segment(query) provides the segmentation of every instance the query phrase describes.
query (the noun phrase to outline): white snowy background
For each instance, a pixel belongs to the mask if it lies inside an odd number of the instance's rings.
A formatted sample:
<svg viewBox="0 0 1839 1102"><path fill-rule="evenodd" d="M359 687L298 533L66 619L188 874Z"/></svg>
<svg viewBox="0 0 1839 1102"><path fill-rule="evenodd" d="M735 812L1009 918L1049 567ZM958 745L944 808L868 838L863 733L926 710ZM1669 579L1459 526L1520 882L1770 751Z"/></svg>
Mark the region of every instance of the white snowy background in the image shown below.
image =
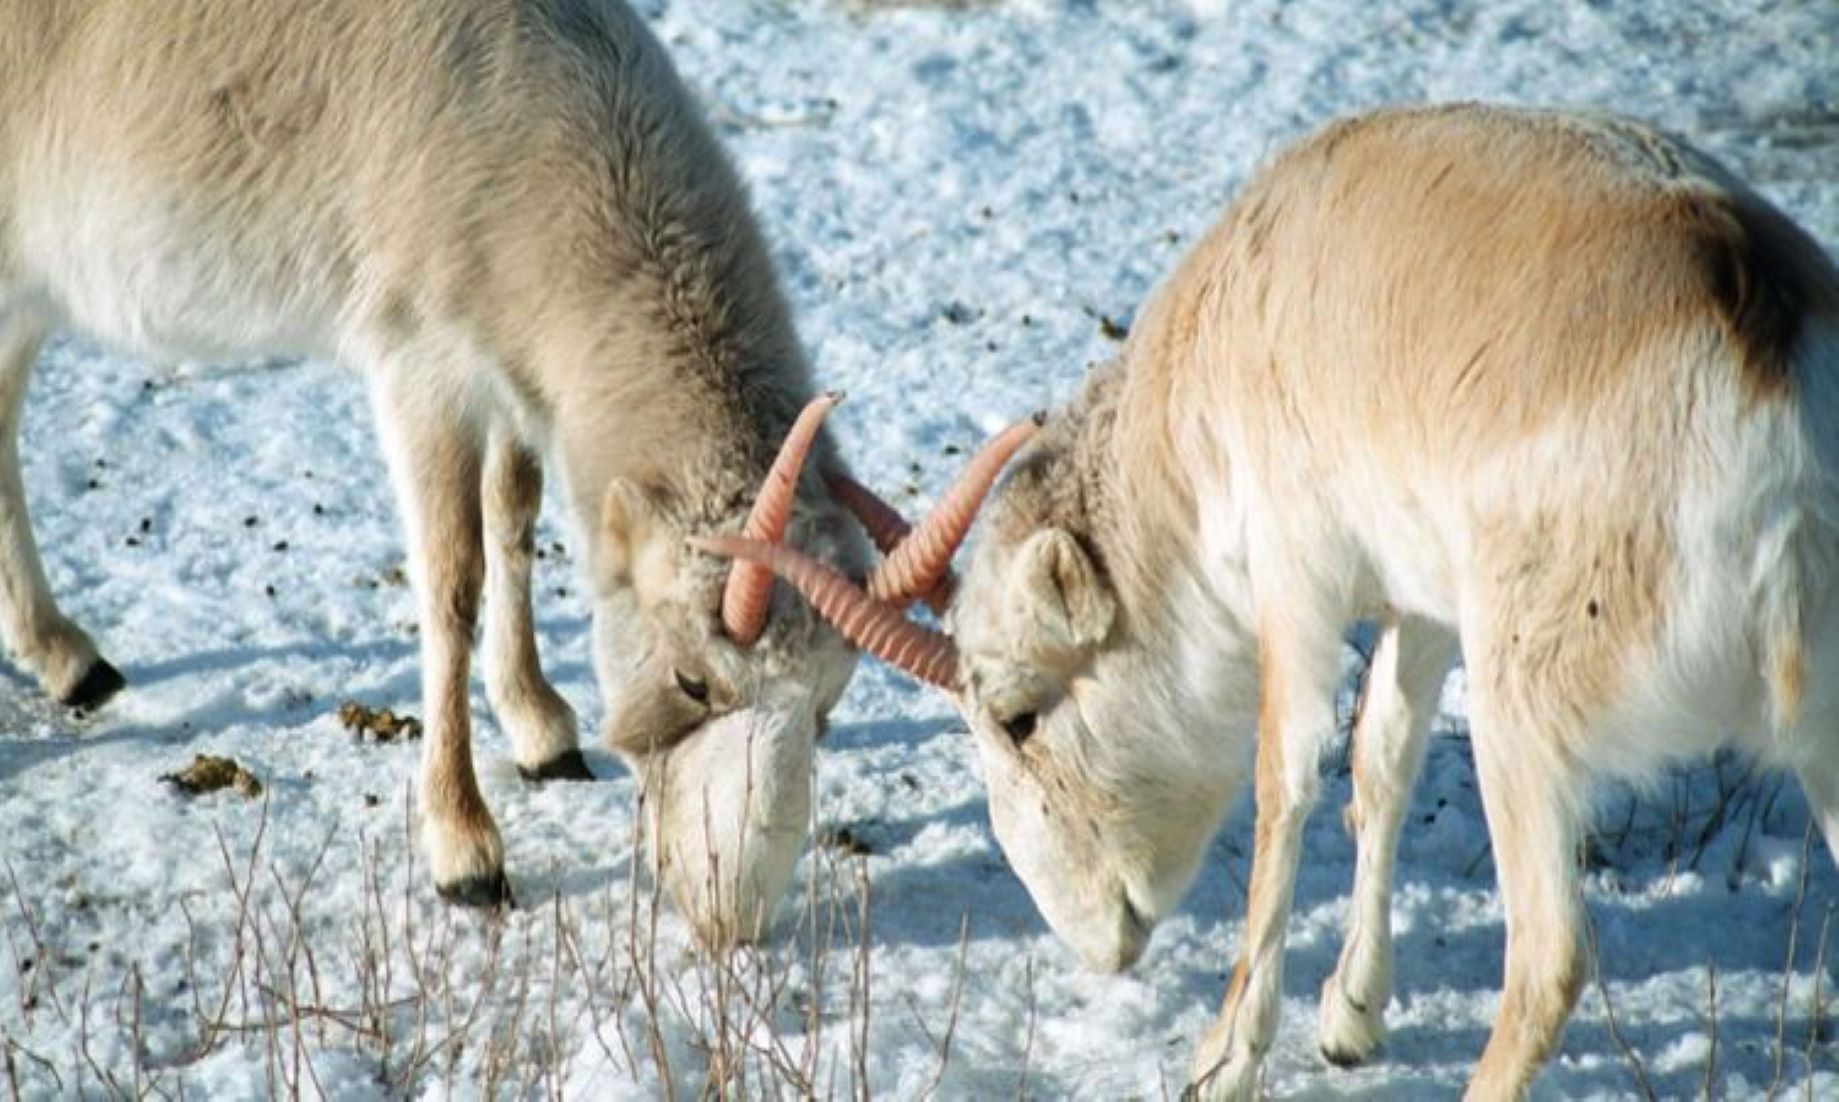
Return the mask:
<svg viewBox="0 0 1839 1102"><path fill-rule="evenodd" d="M417 710L416 645L396 523L361 386L331 365L155 366L61 339L46 351L25 417L26 474L52 584L132 683L100 717L65 717L8 668L0 676L0 1093L377 1096L817 1094L1154 1098L1179 1092L1194 1041L1215 1011L1240 937L1250 809L1241 800L1191 895L1127 976L1092 975L1053 939L995 846L969 740L943 700L865 662L833 720L815 780L823 843L805 858L772 951L728 966L702 961L632 873L633 783L608 753L590 749L597 785L524 785L478 690L475 760L505 836L520 909L499 922L439 906L405 837L417 747L354 742L333 715L342 700ZM1830 0L1129 2L784 0L645 0L640 4L711 114L749 183L822 382L850 393L833 420L862 475L917 511L991 429L1069 393L1149 290L1269 152L1333 116L1377 104L1459 98L1614 108L1664 125L1719 155L1829 245L1839 241L1839 5ZM1665 777L1647 793L1607 792L1592 846L1587 898L1602 961L1538 1090L1553 1097L1839 1095L1826 920L1839 900L1839 877L1792 784L1723 759ZM1290 928L1283 1014L1265 1085L1274 1097L1454 1097L1480 1051L1497 1003L1503 920L1466 744L1458 676L1405 832L1394 912L1399 972L1386 1046L1370 1067L1339 1071L1315 1054L1315 994L1337 953L1352 872L1343 763L1329 760ZM537 592L546 665L593 735L599 720L571 521L549 503ZM262 778L266 798L183 797L157 779L201 752L232 755Z"/></svg>

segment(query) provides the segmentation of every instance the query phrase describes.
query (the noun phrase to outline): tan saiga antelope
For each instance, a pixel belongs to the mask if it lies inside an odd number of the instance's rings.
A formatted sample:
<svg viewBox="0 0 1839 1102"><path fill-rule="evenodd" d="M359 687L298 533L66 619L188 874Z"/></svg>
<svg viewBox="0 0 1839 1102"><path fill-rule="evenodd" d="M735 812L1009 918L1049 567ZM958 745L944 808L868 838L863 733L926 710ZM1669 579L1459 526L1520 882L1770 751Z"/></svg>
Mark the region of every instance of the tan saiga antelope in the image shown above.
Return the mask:
<svg viewBox="0 0 1839 1102"><path fill-rule="evenodd" d="M818 399L792 429L810 393L806 364L740 183L653 35L619 0L0 0L0 626L13 653L60 700L94 707L123 682L47 591L27 518L14 439L29 370L46 331L64 324L141 355L217 358L283 354L337 359L365 376L403 515L420 610L427 739L421 767L423 834L439 892L472 905L508 899L502 842L470 762L467 683L475 620L485 590L487 693L526 776L585 778L573 714L536 666L528 580L544 453L558 462L585 539L607 739L647 781L653 842L673 894L712 939L752 935L785 885L807 826L810 746L852 668L854 652L790 596L771 604L771 573L743 564L731 570L682 548L686 535L746 529L850 566L868 562L861 534L800 465L807 450L834 465L817 423L831 399ZM787 455L756 504L755 496L788 430Z"/></svg>
<svg viewBox="0 0 1839 1102"><path fill-rule="evenodd" d="M781 569L855 640L952 693L975 732L997 837L1055 930L1098 968L1127 967L1188 885L1256 741L1256 845L1242 955L1222 1009L1192 1067L1198 1097L1249 1097L1277 1021L1284 927L1320 757L1333 736L1343 630L1359 617L1384 623L1353 752L1357 867L1351 930L1321 1003L1321 1049L1337 1064L1367 1059L1380 1041L1391 972L1389 897L1396 840L1445 673L1459 648L1467 663L1472 741L1508 920L1504 998L1470 1095L1520 1096L1555 1046L1586 971L1576 859L1589 784L1733 744L1797 773L1832 850L1839 837L1839 275L1809 236L1700 153L1629 122L1567 114L1464 106L1385 112L1334 125L1275 160L1151 300L1121 355L1049 422L987 511L986 533L948 618L955 640L902 621L893 608L942 570L970 512L955 496L932 541L882 572L874 601L795 552L722 539L704 546Z"/></svg>

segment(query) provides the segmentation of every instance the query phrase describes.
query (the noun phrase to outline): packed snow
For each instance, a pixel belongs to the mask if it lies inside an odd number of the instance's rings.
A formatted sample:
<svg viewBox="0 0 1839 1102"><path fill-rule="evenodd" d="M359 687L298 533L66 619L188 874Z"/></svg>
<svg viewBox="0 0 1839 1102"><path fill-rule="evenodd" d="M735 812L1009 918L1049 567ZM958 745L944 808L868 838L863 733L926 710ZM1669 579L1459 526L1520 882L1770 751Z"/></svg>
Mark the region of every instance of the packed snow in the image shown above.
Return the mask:
<svg viewBox="0 0 1839 1102"><path fill-rule="evenodd" d="M65 716L8 667L0 700L1 1085L26 1097L128 1094L377 1096L824 1094L1125 1098L1177 1094L1237 949L1250 848L1247 800L1228 822L1197 885L1128 975L1091 974L1049 932L995 846L968 737L944 700L866 661L833 719L815 775L817 833L768 949L727 963L704 960L634 866L632 778L595 745L596 785L524 784L477 688L475 760L506 839L519 909L497 920L439 905L408 838L417 745L353 739L335 715L344 700L417 711L417 648L397 526L362 387L331 364L149 365L65 339L46 350L26 413L22 449L47 571L68 612L91 629L132 685L98 717ZM849 393L832 422L864 478L919 511L987 432L1070 393L1088 366L1109 354L1146 293L1270 152L1331 117L1378 104L1463 98L1610 108L1660 123L1719 156L1829 245L1839 234L1839 5L1756 0L1647 3L1263 0L894 3L859 0L645 0L641 3L747 177L822 383ZM1601 962L1538 1089L1555 1097L1839 1095L1827 921L1839 899L1839 876L1792 783L1722 758L1604 798L1589 854L1588 902ZM1403 838L1394 916L1399 966L1386 1046L1369 1067L1337 1070L1315 1051L1315 996L1338 951L1354 854L1337 816L1348 790L1344 762L1329 760L1291 920L1283 1013L1265 1084L1273 1096L1453 1097L1460 1089L1493 1020L1502 959L1502 912L1466 742L1458 674ZM537 588L545 666L593 734L599 721L573 523L551 495ZM264 788L188 797L161 779L205 753L233 756ZM1361 653L1349 646L1348 705Z"/></svg>

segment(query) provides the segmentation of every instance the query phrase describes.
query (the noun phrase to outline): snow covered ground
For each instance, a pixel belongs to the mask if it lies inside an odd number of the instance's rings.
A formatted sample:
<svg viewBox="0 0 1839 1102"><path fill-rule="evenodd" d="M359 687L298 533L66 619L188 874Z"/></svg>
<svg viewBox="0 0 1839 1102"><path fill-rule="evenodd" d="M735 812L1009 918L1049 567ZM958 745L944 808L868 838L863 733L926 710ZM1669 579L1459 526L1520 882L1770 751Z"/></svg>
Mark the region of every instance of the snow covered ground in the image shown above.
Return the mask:
<svg viewBox="0 0 1839 1102"><path fill-rule="evenodd" d="M26 415L26 470L52 583L133 683L103 716L79 723L40 702L25 679L0 672L1 1085L30 1097L154 1089L196 1096L429 1094L698 1095L725 1066L730 1090L919 1096L1156 1097L1179 1091L1194 1040L1215 1012L1240 932L1250 817L1239 808L1189 899L1128 976L1092 975L1052 938L994 845L968 739L942 700L865 663L834 720L816 777L821 845L806 858L774 951L724 968L701 961L632 875L633 784L607 753L592 752L602 783L538 788L520 783L479 691L477 756L524 908L498 924L435 904L404 833L416 748L353 742L333 715L342 700L414 709L417 657L397 531L361 388L327 365L159 368L65 342L48 350ZM850 392L834 420L864 476L917 509L989 430L1068 393L1161 274L1270 150L1334 115L1381 103L1462 97L1617 108L1678 130L1725 159L1830 245L1839 241L1839 10L1831 1L1675 0L1642 4L1464 0L892 3L881 0L642 0L747 175L823 381ZM1563 1097L1714 1095L1839 1097L1826 921L1839 899L1839 878L1793 787L1723 760L1604 801L1588 895L1602 962L1539 1089ZM1335 960L1353 860L1336 814L1348 787L1335 761L1298 888L1281 1025L1266 1084L1273 1096L1452 1097L1481 1049L1497 1001L1502 917L1466 747L1458 677L1404 839L1395 914L1399 963L1388 1045L1371 1067L1338 1071L1315 1055L1314 994ZM547 667L591 728L599 720L569 523L551 503L538 571ZM266 798L183 797L157 780L201 752L231 754L262 778Z"/></svg>

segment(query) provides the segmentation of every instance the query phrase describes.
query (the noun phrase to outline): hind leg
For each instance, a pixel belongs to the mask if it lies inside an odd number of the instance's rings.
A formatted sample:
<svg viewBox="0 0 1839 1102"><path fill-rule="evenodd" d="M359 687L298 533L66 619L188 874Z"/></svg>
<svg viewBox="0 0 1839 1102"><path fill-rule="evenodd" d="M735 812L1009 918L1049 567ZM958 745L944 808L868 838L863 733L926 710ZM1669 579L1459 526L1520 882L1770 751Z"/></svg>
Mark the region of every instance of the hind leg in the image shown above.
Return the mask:
<svg viewBox="0 0 1839 1102"><path fill-rule="evenodd" d="M1559 718L1522 707L1523 698L1502 689L1512 675L1486 655L1471 655L1469 685L1474 756L1506 917L1505 977L1501 1000L1489 1041L1465 1096L1471 1100L1523 1098L1542 1065L1556 1049L1588 971L1576 850L1582 829L1577 797L1584 787L1551 747L1561 741L1549 727Z"/></svg>
<svg viewBox="0 0 1839 1102"><path fill-rule="evenodd" d="M1796 774L1801 784L1812 814L1825 840L1831 859L1839 864L1839 757L1830 751L1796 765Z"/></svg>
<svg viewBox="0 0 1839 1102"><path fill-rule="evenodd" d="M82 709L98 708L125 685L122 675L99 655L88 635L58 609L44 575L31 525L20 469L17 441L21 413L33 363L49 325L38 311L12 297L6 289L0 286L0 633L19 662L34 673L45 691L67 705Z"/></svg>
<svg viewBox="0 0 1839 1102"><path fill-rule="evenodd" d="M537 652L531 596L536 521L541 502L542 472L540 458L516 439L509 425L495 425L488 444L483 487L486 577L485 669L488 699L511 740L519 772L528 780L594 780L578 747L576 718L571 708L544 677Z"/></svg>
<svg viewBox="0 0 1839 1102"><path fill-rule="evenodd" d="M1320 1048L1330 1062L1347 1067L1371 1057L1384 1035L1383 1011L1390 994L1393 958L1390 919L1397 840L1424 757L1441 686L1454 657L1455 639L1442 629L1418 620L1388 622L1369 669L1361 714L1352 739L1354 793L1346 815L1357 840L1357 864L1349 926L1339 964L1322 989L1319 1022Z"/></svg>

